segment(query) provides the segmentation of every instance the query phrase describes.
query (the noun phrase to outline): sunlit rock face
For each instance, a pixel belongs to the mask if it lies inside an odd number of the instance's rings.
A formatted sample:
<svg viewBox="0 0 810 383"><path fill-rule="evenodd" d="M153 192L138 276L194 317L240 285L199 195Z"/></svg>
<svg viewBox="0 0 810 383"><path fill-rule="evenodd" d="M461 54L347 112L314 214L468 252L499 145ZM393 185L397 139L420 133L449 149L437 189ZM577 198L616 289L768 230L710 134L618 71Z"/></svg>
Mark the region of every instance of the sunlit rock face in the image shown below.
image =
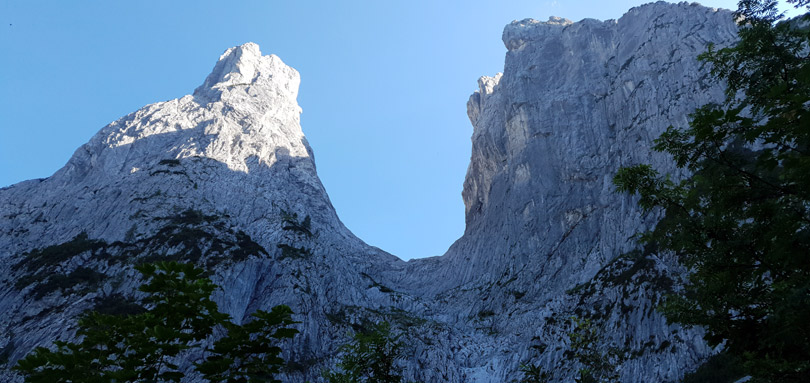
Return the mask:
<svg viewBox="0 0 810 383"><path fill-rule="evenodd" d="M283 303L292 306L303 329L287 357L304 366L323 365L345 336L349 322L340 315L349 307L389 307L391 296L371 287L370 277L379 269L389 270L405 263L358 240L339 220L317 175L312 153L298 123L301 110L296 101L300 75L274 55L262 56L257 45L251 43L226 50L206 80L192 95L147 106L105 127L86 144L80 147L65 166L48 179L26 181L0 190L0 312L0 347L13 362L38 345L48 345L50 340L70 338L75 330L75 315L117 294L130 295L138 283L131 265L149 260L164 259L194 260L215 270L214 280L224 288L217 296L221 308L240 322L253 311ZM76 278L92 269L93 284L80 279L58 284L52 275ZM30 250L67 243L50 252L51 258ZM294 374L298 380L317 378L321 372L313 368L313 375ZM300 224L305 230L296 230L291 221ZM333 326L327 315L340 322Z"/></svg>
<svg viewBox="0 0 810 383"><path fill-rule="evenodd" d="M259 221L283 193L294 188L289 181L302 183L297 191L308 194L307 206L323 214L329 214L328 199L317 178L309 147L299 127L300 109L296 102L299 74L275 56L261 56L257 44L248 44L226 51L204 84L190 96L149 105L106 126L87 143L78 149L65 167L49 178L20 183L2 191L3 211L15 211L15 217L0 222L5 230L27 228L25 234L4 233L4 242L17 237L16 244L25 245L29 237L40 245L62 242L85 230L92 238L121 239L130 227L132 214L162 213L174 204L188 208L199 208L210 203L212 209L239 208L228 213L243 218L245 223ZM47 222L30 222L27 213L35 210L46 218ZM160 198L130 201L160 191Z"/></svg>
<svg viewBox="0 0 810 383"><path fill-rule="evenodd" d="M616 193L611 181L618 167L648 162L660 169L674 169L666 157L650 152L651 142L669 125L684 126L696 106L723 99L722 88L695 59L711 42L722 46L734 40L736 29L730 13L696 5L657 3L634 8L619 20L574 22L553 16L547 23L528 19L509 24L502 35L507 51L503 74L483 78L466 106L473 128L471 159L462 195L466 208L466 232L444 256L404 262L359 240L340 222L317 176L312 153L299 125L298 73L275 56L262 56L258 46L250 43L226 50L200 88L183 98L149 105L103 128L53 176L0 189L0 330L0 359L13 363L36 346L75 336L75 315L116 298L132 296L139 280L131 265L158 259L190 260L213 270L213 280L224 288L214 296L222 309L240 323L256 310L284 303L292 307L301 332L285 349L285 358L294 362L282 379L291 382L318 381L322 370L335 364L336 349L347 340L347 332L369 321L388 320L405 333L410 345L402 362L407 379L428 382L506 382L519 377L518 366L527 360L553 370L556 381L570 381L578 366L565 359L569 315L591 318L604 334L605 346L617 347L629 357L620 369L623 382L674 381L712 352L701 340L701 332L669 325L653 310L662 293L676 287L683 274L669 256L647 252L627 254L636 247L631 235L654 225L658 213L642 214L631 197ZM0 372L1 381L20 380L7 369Z"/></svg>

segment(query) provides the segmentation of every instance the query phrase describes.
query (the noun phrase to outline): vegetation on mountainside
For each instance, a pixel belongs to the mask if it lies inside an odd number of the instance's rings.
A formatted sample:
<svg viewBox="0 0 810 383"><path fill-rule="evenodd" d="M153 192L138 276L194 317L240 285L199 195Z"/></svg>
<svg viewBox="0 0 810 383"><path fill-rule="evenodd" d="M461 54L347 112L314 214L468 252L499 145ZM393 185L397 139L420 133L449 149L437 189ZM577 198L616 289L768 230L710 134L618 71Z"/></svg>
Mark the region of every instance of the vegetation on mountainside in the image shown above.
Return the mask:
<svg viewBox="0 0 810 383"><path fill-rule="evenodd" d="M269 256L268 252L245 232L227 227L220 216L204 214L198 210L186 209L170 216L153 219L165 223L152 235L135 239L135 234L128 234L128 242L118 241L111 243L98 239L90 239L85 231L66 242L32 250L22 255L11 271L21 272L15 283L15 288L39 300L52 293L59 292L66 296L72 293L85 294L97 290L111 279L100 271L115 264L149 263L161 261L173 261L203 264L209 268L222 263L238 262L252 256L261 257ZM84 257L91 262L75 262Z"/></svg>
<svg viewBox="0 0 810 383"><path fill-rule="evenodd" d="M64 243L33 250L25 254L20 262L12 266L12 270L26 272L15 283L15 287L20 290L32 284L36 284L31 293L35 299L39 299L51 292L58 290L67 290L79 285L92 289L104 279L104 275L86 267L79 267L68 273L58 272L59 265L85 252L96 254L103 251L107 245L104 241L89 239L86 233L82 232L71 240Z"/></svg>

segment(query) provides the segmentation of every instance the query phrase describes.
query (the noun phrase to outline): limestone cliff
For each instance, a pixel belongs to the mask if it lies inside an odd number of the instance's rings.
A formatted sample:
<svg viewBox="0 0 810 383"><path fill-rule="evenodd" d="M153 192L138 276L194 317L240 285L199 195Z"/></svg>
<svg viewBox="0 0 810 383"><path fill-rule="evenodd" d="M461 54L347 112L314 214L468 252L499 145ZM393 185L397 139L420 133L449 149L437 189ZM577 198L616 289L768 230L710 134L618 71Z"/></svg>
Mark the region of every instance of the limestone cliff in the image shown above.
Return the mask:
<svg viewBox="0 0 810 383"><path fill-rule="evenodd" d="M2 346L7 360L15 361L36 346L72 336L75 326L74 316L84 310L109 304L111 298L131 295L136 282L132 264L169 258L197 262L215 270L215 281L224 288L216 300L237 322L247 318L252 311L284 303L294 308L303 330L287 357L302 366L318 364L345 337L346 326L333 325L329 319L351 307L389 305L390 296L371 288L370 274L405 263L395 257L364 244L341 224L316 173L312 152L300 128L297 95L300 75L274 55L262 56L257 45L247 44L226 50L202 86L183 98L149 105L105 127L75 153L66 166L47 179L26 181L0 190L0 299Z"/></svg>
<svg viewBox="0 0 810 383"><path fill-rule="evenodd" d="M155 259L184 259L208 266L223 289L215 299L238 322L255 310L283 303L292 306L302 330L283 355L294 362L283 379L291 382L316 381L351 327L384 318L406 333L411 345L404 363L407 378L427 382L506 382L518 377L518 364L529 361L545 365L559 381L568 381L578 367L564 357L569 315L591 318L607 337L605 345L619 348L628 358L621 368L622 382L673 382L711 353L698 329L686 330L668 324L653 310L662 293L676 287L683 273L667 255L636 248L632 235L653 225L659 216L642 214L631 197L616 193L610 181L619 167L643 162L673 170L667 158L651 152L651 142L669 125L684 126L696 106L723 99L722 89L695 58L710 43L725 45L736 39L732 13L691 4L661 2L634 8L617 21L521 20L506 26L502 37L507 50L503 74L482 78L467 107L473 127L472 154L463 192L467 226L464 234L444 256L406 262L362 242L341 224L318 178L312 153L299 126L298 73L275 56L262 56L255 43L228 49L193 95L147 106L105 127L50 178L23 182L0 190L0 312L0 356L12 363L38 345L73 337L76 314L131 294L137 281L131 265ZM0 372L0 380L15 379L8 370Z"/></svg>
<svg viewBox="0 0 810 383"><path fill-rule="evenodd" d="M564 358L568 316L591 317L613 345L630 356L622 368L623 382L674 381L711 351L702 343L700 330L687 331L667 324L654 308L662 293L676 286L683 274L666 255L640 251L632 237L657 222L658 214L643 214L630 196L616 193L611 180L619 167L643 163L675 172L669 158L651 151L652 142L667 126L687 126L688 116L698 106L723 99L723 85L716 83L695 58L711 43L723 46L736 40L736 26L729 11L710 9L696 4L659 2L634 8L618 20L573 22L552 16L547 23L529 19L510 23L502 36L507 52L503 74L479 79L479 90L470 97L467 111L474 128L471 160L463 188L467 226L464 234L443 257L411 261L414 279L403 281L413 292L433 297L438 311L494 334L496 345L474 364L481 376L498 376L492 381L508 381L513 375L499 373L523 360L541 362L559 378L570 377L574 368ZM420 283L426 276L433 284Z"/></svg>

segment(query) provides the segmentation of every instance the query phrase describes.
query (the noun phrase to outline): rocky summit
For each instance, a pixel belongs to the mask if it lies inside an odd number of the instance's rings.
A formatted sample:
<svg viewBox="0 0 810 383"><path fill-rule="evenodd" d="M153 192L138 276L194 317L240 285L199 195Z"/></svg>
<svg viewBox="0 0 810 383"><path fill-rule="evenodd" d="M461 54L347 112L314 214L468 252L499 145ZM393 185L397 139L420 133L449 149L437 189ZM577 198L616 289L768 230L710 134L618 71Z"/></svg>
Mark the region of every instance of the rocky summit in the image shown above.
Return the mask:
<svg viewBox="0 0 810 383"><path fill-rule="evenodd" d="M695 58L712 43L723 47L737 39L731 12L693 4L660 2L634 8L618 20L573 22L556 16L544 22L528 19L511 23L502 34L507 51L503 74L481 78L466 107L473 127L472 154L462 194L466 208L466 231L443 256L405 262L356 238L339 220L317 175L313 154L299 124L298 73L273 55L265 56L251 43L228 49L193 95L147 106L104 127L53 176L0 188L0 313L0 381L22 381L10 368L33 348L75 338L77 315L88 309L114 306L117 301L137 295L135 264L166 259L194 262L211 270L214 282L223 287L214 296L221 309L240 323L256 310L283 304L291 306L300 331L284 351L286 382L319 381L322 369L335 365L337 348L347 341L347 331L361 324L387 319L409 342L403 366L407 380L427 382L507 382L518 378L521 363L537 363L553 373L554 381L571 381L579 366L565 357L571 316L590 319L603 335L603 346L619 349L625 357L620 369L622 382L675 382L712 354L698 330L668 324L654 308L664 293L678 288L684 274L669 255L638 248L632 236L655 225L660 213L642 213L632 196L617 193L611 181L618 168L645 162L677 174L668 158L651 150L652 142L668 125L685 126L696 107L723 99L723 88Z"/></svg>

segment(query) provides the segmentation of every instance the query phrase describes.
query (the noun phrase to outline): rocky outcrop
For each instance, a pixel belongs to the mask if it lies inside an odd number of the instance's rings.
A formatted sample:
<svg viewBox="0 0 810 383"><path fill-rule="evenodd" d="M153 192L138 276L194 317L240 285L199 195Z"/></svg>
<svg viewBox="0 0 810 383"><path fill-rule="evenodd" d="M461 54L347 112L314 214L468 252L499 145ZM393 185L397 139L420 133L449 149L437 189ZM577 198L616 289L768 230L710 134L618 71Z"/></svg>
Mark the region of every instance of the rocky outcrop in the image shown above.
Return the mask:
<svg viewBox="0 0 810 383"><path fill-rule="evenodd" d="M362 242L341 224L318 177L310 148L299 126L298 73L275 56L262 56L255 43L226 50L204 83L191 96L147 106L103 128L51 178L23 182L0 190L0 312L0 354L11 363L38 345L73 337L76 314L120 296L131 296L137 281L131 265L155 259L184 259L208 266L223 289L215 299L238 322L255 310L285 303L293 307L301 330L284 355L294 362L284 379L293 382L319 379L321 369L330 365L349 328L384 318L405 332L411 344L404 367L408 378L428 382L505 382L516 378L520 362L540 363L559 379L569 379L578 367L565 357L569 315L591 318L605 335L605 346L619 348L628 358L621 368L623 382L674 381L712 351L701 341L701 332L669 325L653 310L662 293L677 287L683 273L667 255L636 250L632 235L655 224L657 214L642 214L631 197L615 193L611 180L618 167L642 162L673 170L666 157L650 152L651 142L669 125L684 126L695 106L722 99L722 88L695 59L709 43L726 44L736 38L731 13L684 3L675 5L661 2L634 8L619 20L575 22L555 17L544 23L529 19L507 25L502 36L507 50L504 74L479 79L479 89L468 101L468 114L474 127L472 155L463 191L467 226L464 234L444 256L406 262ZM15 379L5 370L0 379Z"/></svg>

